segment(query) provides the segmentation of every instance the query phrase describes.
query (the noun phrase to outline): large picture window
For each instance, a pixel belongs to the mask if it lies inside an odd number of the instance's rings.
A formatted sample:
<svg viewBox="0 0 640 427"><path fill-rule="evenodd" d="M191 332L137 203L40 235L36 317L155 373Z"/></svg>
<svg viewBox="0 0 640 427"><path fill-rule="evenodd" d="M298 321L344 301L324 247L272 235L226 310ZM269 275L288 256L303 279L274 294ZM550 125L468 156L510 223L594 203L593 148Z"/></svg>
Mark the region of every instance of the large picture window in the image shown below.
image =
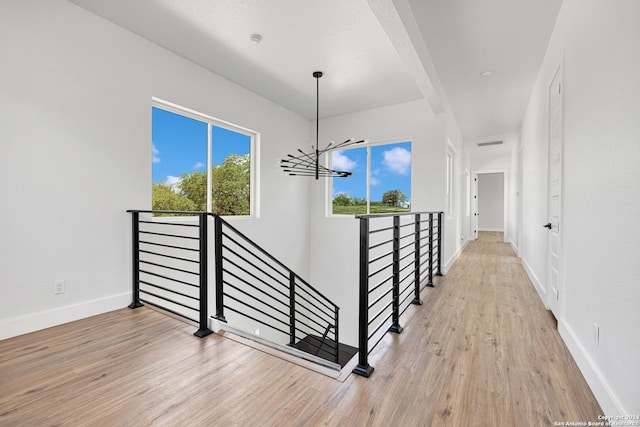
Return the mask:
<svg viewBox="0 0 640 427"><path fill-rule="evenodd" d="M220 215L240 215L247 216L253 214L254 162L253 155L256 136L254 132L221 121L174 105L154 102L152 109L152 210L208 211Z"/></svg>
<svg viewBox="0 0 640 427"><path fill-rule="evenodd" d="M331 201L331 213L335 215L348 214L369 214L395 212L410 212L411 200L411 142L399 142L395 143L374 145L332 152L331 159L331 168L338 170L350 171L352 175L346 178L332 178Z"/></svg>

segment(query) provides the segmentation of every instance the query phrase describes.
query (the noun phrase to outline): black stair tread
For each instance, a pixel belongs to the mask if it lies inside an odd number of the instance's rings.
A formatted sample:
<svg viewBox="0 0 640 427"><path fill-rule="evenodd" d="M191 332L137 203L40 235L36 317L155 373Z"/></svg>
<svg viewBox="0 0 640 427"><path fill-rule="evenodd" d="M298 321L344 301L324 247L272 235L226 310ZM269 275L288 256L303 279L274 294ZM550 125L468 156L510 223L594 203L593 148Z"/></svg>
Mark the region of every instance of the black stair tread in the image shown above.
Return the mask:
<svg viewBox="0 0 640 427"><path fill-rule="evenodd" d="M297 349L316 356L331 362L336 363L334 353L335 345L335 341L326 338L324 342L321 346L322 338L314 335L308 335L300 340L293 346ZM357 348L339 342L338 349L338 364L342 367L351 360L352 357L358 352Z"/></svg>

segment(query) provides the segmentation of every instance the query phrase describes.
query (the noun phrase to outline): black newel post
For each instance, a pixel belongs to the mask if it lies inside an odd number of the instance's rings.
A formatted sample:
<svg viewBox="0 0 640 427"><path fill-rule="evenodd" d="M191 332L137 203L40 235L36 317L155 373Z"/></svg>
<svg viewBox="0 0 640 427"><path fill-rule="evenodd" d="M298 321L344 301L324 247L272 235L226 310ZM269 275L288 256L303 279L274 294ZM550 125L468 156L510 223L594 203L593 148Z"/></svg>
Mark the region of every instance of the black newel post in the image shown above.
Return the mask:
<svg viewBox="0 0 640 427"><path fill-rule="evenodd" d="M295 346L296 321L295 312L295 274L291 271L289 274L289 290L290 324L290 329L289 333L290 337L289 346Z"/></svg>
<svg viewBox="0 0 640 427"><path fill-rule="evenodd" d="M437 248L438 256L436 276L443 276L441 269L442 265L442 244L444 229L443 216L443 212L438 212L438 233Z"/></svg>
<svg viewBox="0 0 640 427"><path fill-rule="evenodd" d="M217 214L214 218L214 245L215 255L214 259L215 273L216 315L216 319L226 323L226 319L224 315L223 298L224 293L223 282L223 257L222 253L223 247L222 220Z"/></svg>
<svg viewBox="0 0 640 427"><path fill-rule="evenodd" d="M198 337L202 338L214 332L208 326L208 215L205 213L200 213L199 216L199 329L193 334Z"/></svg>
<svg viewBox="0 0 640 427"><path fill-rule="evenodd" d="M421 247L421 239L420 235L421 225L421 214L416 214L415 217L414 231L415 247L414 245L415 251L414 258L415 256L414 271L414 298L412 304L416 305L420 305L423 303L420 299L420 279L421 273L420 269Z"/></svg>
<svg viewBox="0 0 640 427"><path fill-rule="evenodd" d="M340 346L339 339L339 308L338 306L334 306L335 314L335 326L334 330L335 336L334 335L336 345L335 352L336 352L335 357L335 363L340 364L339 355L339 344Z"/></svg>
<svg viewBox="0 0 640 427"><path fill-rule="evenodd" d="M428 242L429 247L428 266L428 281L427 286L434 287L433 282L433 263L434 259L433 242L434 242L433 238L434 220L433 213L429 213L429 235L428 239L429 243Z"/></svg>
<svg viewBox="0 0 640 427"><path fill-rule="evenodd" d="M368 286L369 264L369 218L360 218L360 259L359 272L360 276L359 283L359 323L358 327L359 341L359 348L358 365L353 369L353 373L367 377L373 372L374 368L368 364Z"/></svg>
<svg viewBox="0 0 640 427"><path fill-rule="evenodd" d="M399 305L400 297L399 293L400 271L400 217L396 215L393 218L393 250L392 254L393 259L392 297L392 324L389 329L390 332L401 333L403 329L399 323Z"/></svg>
<svg viewBox="0 0 640 427"><path fill-rule="evenodd" d="M139 259L139 212L132 211L132 287L132 302L128 307L133 309L144 306L139 299Z"/></svg>

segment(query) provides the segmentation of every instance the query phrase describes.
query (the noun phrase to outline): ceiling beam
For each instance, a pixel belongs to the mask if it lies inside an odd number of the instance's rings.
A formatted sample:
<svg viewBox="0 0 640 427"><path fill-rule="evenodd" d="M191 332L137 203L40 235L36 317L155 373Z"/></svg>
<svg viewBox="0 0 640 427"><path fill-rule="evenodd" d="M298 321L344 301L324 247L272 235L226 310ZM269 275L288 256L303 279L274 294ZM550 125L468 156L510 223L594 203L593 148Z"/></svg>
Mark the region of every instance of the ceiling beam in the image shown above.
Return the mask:
<svg viewBox="0 0 640 427"><path fill-rule="evenodd" d="M391 42L406 66L421 92L435 114L444 112L444 103L445 95L433 61L419 29L408 0L368 0L369 5Z"/></svg>

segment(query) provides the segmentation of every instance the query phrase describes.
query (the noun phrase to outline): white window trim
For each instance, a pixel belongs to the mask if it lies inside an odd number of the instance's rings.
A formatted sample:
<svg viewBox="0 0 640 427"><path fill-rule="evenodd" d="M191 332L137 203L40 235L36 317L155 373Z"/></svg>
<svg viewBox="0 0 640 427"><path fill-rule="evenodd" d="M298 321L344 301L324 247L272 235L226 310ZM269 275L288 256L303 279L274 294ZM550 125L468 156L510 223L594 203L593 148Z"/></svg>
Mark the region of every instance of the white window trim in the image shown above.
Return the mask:
<svg viewBox="0 0 640 427"><path fill-rule="evenodd" d="M259 133L248 128L237 125L205 114L156 97L152 97L152 107L158 108L172 113L193 119L207 124L207 212L212 212L212 175L210 172L212 168L212 156L213 152L212 141L212 127L215 126L248 136L250 140L250 211L249 215L241 215L223 216L227 219L259 218L259 202L258 198L259 190L259 184L257 178L259 170L259 166L257 163L260 137ZM181 217L162 217L164 221L168 218L192 218L192 216L185 216Z"/></svg>
<svg viewBox="0 0 640 427"><path fill-rule="evenodd" d="M446 219L454 219L457 217L456 213L455 182L456 184L455 175L455 163L457 151L451 140L448 137L445 158L445 171L446 175L445 184L445 203L446 201L445 211Z"/></svg>

